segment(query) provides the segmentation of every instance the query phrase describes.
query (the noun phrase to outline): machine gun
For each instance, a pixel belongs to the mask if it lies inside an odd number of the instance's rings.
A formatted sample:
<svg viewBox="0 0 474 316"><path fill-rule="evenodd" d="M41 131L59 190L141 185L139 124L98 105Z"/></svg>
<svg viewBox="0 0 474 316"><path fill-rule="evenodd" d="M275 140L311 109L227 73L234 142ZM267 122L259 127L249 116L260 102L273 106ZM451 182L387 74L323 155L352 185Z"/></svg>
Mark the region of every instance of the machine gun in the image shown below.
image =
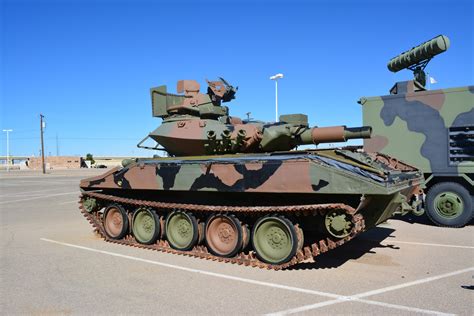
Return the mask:
<svg viewBox="0 0 474 316"><path fill-rule="evenodd" d="M412 70L416 81L424 87L426 83L426 75L424 71L425 68L431 59L435 56L444 52L449 48L450 44L449 38L444 35L440 35L432 39L410 49L391 59L386 67L392 72L397 72L403 69L407 69Z"/></svg>

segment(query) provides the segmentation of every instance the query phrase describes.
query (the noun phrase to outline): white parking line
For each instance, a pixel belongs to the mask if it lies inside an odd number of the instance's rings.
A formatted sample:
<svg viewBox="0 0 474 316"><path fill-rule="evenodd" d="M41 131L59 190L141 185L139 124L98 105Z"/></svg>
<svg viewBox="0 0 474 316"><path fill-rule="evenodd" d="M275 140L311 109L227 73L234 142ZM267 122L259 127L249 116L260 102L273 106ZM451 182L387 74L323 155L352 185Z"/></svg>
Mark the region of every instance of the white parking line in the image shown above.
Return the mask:
<svg viewBox="0 0 474 316"><path fill-rule="evenodd" d="M14 200L6 201L1 201L0 204L5 204L17 202L26 201L30 200L41 199L57 196L67 195L74 194L78 194L79 196L80 192L78 191L75 191L71 192L61 193L55 194L45 195L34 197L27 198Z"/></svg>
<svg viewBox="0 0 474 316"><path fill-rule="evenodd" d="M431 310L423 309L401 305L387 303L369 300L362 299L358 299L351 297L347 297L346 299L342 299L330 300L322 302L309 305L302 306L274 313L266 314L266 316L280 316L294 314L316 309L332 305L348 302L352 302L365 303L370 305L374 305L406 311L426 314L433 315L456 315L454 314L449 314Z"/></svg>
<svg viewBox="0 0 474 316"><path fill-rule="evenodd" d="M474 270L474 267L469 268L441 275L410 282L404 283L399 285L388 287L351 296L345 296L324 292L267 282L254 280L202 270L184 267L136 257L121 254L87 247L58 241L45 238L40 238L40 240L47 242L84 250L108 255L151 264L184 271L247 283L302 293L334 298L331 300L303 306L278 312L270 315L285 315L314 309L335 304L351 301L397 309L407 311L438 315L452 315L435 311L400 305L386 303L363 299L365 297L419 284L425 283Z"/></svg>
<svg viewBox="0 0 474 316"><path fill-rule="evenodd" d="M414 245L431 246L440 247L459 248L470 249L474 249L474 246L457 245L445 244L426 243L416 242L400 241L396 241L388 240L390 241L385 241L384 244L389 243L411 244Z"/></svg>
<svg viewBox="0 0 474 316"><path fill-rule="evenodd" d="M388 308L392 308L406 311L414 313L422 313L432 315L454 315L456 314L444 313L440 312L431 310L423 309L401 305L375 301L371 300L359 299L354 300L357 302L365 303L373 305L376 305Z"/></svg>
<svg viewBox="0 0 474 316"><path fill-rule="evenodd" d="M273 283L249 279L228 275L197 269L189 268L150 260L121 254L87 247L53 240L45 238L40 238L40 240L61 245L75 248L108 255L136 261L142 262L174 269L211 276L226 279L247 283L280 289L297 292L308 294L323 296L331 298L344 298L344 296L323 292L289 286Z"/></svg>
<svg viewBox="0 0 474 316"><path fill-rule="evenodd" d="M362 299L365 297L371 296L412 286L422 284L468 272L474 271L474 267L467 268L444 274L404 283L358 294L346 297L345 299L338 299L320 303L302 306L270 314L272 315L286 315L315 309L326 306L342 303L349 301L364 303L409 311L423 313L439 315L447 315L440 312L399 305L392 304L370 300Z"/></svg>
<svg viewBox="0 0 474 316"><path fill-rule="evenodd" d="M439 275L421 279L414 281L404 283L397 285L387 287L358 294L351 296L357 298L361 298L375 295L387 292L404 288L412 286L430 282L441 279L461 274L472 271L474 271L474 267L464 269L455 271Z"/></svg>

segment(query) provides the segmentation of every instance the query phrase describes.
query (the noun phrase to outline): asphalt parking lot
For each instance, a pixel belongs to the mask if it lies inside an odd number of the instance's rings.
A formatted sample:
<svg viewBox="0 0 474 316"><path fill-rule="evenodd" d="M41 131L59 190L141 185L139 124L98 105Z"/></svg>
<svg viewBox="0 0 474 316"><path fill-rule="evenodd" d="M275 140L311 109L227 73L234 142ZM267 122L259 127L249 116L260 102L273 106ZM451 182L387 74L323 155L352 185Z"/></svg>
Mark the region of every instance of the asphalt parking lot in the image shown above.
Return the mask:
<svg viewBox="0 0 474 316"><path fill-rule="evenodd" d="M285 271L270 271L133 248L104 242L93 234L91 227L78 210L79 179L104 172L104 170L70 170L45 174L16 171L0 173L0 275L1 279L0 310L5 314L216 314L447 314L474 315L474 225L456 229L433 227L423 220L393 219L335 250L319 257L316 263L304 264Z"/></svg>

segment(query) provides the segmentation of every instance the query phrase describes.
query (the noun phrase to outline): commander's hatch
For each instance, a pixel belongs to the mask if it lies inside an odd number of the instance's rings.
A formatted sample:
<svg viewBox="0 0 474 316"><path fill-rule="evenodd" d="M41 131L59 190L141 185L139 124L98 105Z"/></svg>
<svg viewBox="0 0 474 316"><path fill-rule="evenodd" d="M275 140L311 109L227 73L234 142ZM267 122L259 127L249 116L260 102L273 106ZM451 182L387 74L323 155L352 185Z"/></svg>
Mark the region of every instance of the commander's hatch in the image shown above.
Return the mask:
<svg viewBox="0 0 474 316"><path fill-rule="evenodd" d="M160 117L162 118L168 115L167 109L172 106L183 104L186 97L182 95L171 94L167 93L167 85L161 85L163 86L154 87L150 89L151 96L152 100L152 113L153 117Z"/></svg>

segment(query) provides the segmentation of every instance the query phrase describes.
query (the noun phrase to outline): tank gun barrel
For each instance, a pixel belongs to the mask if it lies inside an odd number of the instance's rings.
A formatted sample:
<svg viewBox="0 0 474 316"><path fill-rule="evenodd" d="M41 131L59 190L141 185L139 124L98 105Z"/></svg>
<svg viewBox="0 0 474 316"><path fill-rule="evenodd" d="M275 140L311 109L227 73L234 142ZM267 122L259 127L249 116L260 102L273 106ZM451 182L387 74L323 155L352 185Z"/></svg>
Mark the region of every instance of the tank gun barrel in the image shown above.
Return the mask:
<svg viewBox="0 0 474 316"><path fill-rule="evenodd" d="M332 126L330 127L316 127L309 129L305 131L301 134L301 144L317 144L324 143L341 142L345 142L351 139L365 139L371 137L372 128L369 126L356 127L336 126Z"/></svg>

